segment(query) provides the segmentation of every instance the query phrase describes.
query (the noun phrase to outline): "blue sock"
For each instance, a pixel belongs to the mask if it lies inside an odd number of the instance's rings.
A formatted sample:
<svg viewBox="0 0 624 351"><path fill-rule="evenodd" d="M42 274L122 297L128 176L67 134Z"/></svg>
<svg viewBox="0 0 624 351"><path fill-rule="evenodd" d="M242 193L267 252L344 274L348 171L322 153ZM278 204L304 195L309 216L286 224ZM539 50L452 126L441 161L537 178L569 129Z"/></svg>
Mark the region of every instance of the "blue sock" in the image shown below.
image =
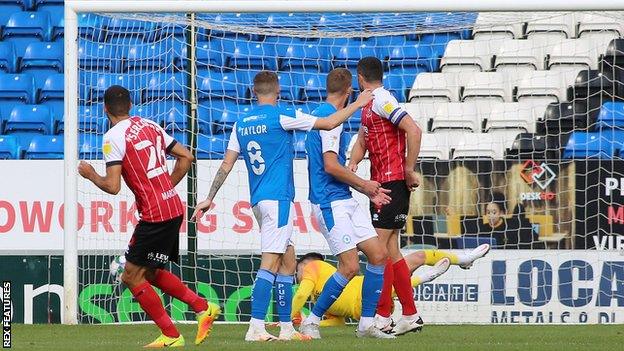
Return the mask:
<svg viewBox="0 0 624 351"><path fill-rule="evenodd" d="M367 264L362 287L362 308L361 317L374 317L375 315L376 309L380 296L383 285L383 275L385 267L384 265L375 266L375 265Z"/></svg>
<svg viewBox="0 0 624 351"><path fill-rule="evenodd" d="M274 299L277 305L277 311L279 318L279 322L291 322L292 300L293 295L292 290L293 280L293 276L277 274L274 286Z"/></svg>
<svg viewBox="0 0 624 351"><path fill-rule="evenodd" d="M251 301L251 317L263 321L266 316L269 304L271 300L271 292L275 279L275 275L271 272L261 268L257 273L256 278L252 292Z"/></svg>
<svg viewBox="0 0 624 351"><path fill-rule="evenodd" d="M347 278L338 272L335 272L327 281L319 297L313 307L312 312L315 316L322 317L340 295L348 282Z"/></svg>

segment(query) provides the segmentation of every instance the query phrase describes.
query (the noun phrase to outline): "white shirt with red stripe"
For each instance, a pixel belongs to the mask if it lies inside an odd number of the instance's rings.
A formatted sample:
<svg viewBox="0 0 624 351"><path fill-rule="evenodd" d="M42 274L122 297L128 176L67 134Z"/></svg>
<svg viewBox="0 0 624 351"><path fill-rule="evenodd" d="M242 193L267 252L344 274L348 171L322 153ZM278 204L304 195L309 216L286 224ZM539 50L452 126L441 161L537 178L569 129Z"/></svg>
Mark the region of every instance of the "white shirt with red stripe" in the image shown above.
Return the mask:
<svg viewBox="0 0 624 351"><path fill-rule="evenodd" d="M179 196L175 190L168 171L166 161L166 155L177 142L158 125L152 121L138 117L131 117L116 124L103 136L103 152L107 167L121 164L123 179L135 196L140 219L147 222L162 222L182 215L184 209Z"/></svg>
<svg viewBox="0 0 624 351"><path fill-rule="evenodd" d="M374 99L362 109L362 127L364 131L366 147L369 153L369 157L371 164L371 179L381 183L404 179L405 167L406 139L405 133L398 126L402 119L408 115L391 93L382 87L378 87L373 91Z"/></svg>

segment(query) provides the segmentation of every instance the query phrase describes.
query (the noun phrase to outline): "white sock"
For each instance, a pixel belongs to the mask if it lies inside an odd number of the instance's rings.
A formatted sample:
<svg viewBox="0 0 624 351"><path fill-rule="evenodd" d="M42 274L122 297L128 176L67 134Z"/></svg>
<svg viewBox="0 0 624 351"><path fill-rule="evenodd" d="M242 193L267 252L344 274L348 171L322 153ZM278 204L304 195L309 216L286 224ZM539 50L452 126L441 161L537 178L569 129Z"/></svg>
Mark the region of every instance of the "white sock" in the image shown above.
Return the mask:
<svg viewBox="0 0 624 351"><path fill-rule="evenodd" d="M293 326L292 322L280 322L280 326L281 330L294 330L294 326Z"/></svg>
<svg viewBox="0 0 624 351"><path fill-rule="evenodd" d="M460 253L462 254L457 254L458 259L458 263L459 265L468 264L472 261L470 256L466 254Z"/></svg>
<svg viewBox="0 0 624 351"><path fill-rule="evenodd" d="M309 316L306 318L306 322L318 325L320 324L321 317L317 316L313 313L311 312Z"/></svg>
<svg viewBox="0 0 624 351"><path fill-rule="evenodd" d="M251 318L250 321L250 325L255 328L261 330L266 330L265 327L264 321L259 319L253 318Z"/></svg>
<svg viewBox="0 0 624 351"><path fill-rule="evenodd" d="M364 331L368 329L374 322L374 317L361 317L359 322L358 329L360 331Z"/></svg>

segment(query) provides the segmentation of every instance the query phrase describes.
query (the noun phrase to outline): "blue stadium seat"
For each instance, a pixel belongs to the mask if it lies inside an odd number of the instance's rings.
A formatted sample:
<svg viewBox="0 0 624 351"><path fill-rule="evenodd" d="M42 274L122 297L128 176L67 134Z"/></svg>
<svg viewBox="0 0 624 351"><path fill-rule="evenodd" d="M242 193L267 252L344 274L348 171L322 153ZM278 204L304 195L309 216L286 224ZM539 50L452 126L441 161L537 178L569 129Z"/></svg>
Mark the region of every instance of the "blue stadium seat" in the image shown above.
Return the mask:
<svg viewBox="0 0 624 351"><path fill-rule="evenodd" d="M120 58L127 57L128 46L118 46L110 44L86 41L87 40L80 40L78 44L78 64L80 69L84 71L95 71L100 73L105 72L119 72L121 68L120 62L121 62Z"/></svg>
<svg viewBox="0 0 624 351"><path fill-rule="evenodd" d="M104 17L91 13L83 13L78 15L78 36L86 39L91 41L102 42L105 38L104 21L105 23Z"/></svg>
<svg viewBox="0 0 624 351"><path fill-rule="evenodd" d="M130 91L134 104L141 100L136 98L138 93L134 90L134 81L128 75L111 73L97 74L93 74L86 72L81 72L80 78L80 93L83 93L83 87L87 94L86 99L93 103L103 102L103 97L106 90L113 85L119 85L124 87Z"/></svg>
<svg viewBox="0 0 624 351"><path fill-rule="evenodd" d="M4 125L4 134L26 133L45 134L52 134L53 130L53 121L49 110L47 106L39 105L18 105L13 108L11 113L6 121Z"/></svg>
<svg viewBox="0 0 624 351"><path fill-rule="evenodd" d="M219 67L223 65L224 59L223 50L222 45L220 40L214 40L210 42L197 42L196 55L197 65L198 69L207 69Z"/></svg>
<svg viewBox="0 0 624 351"><path fill-rule="evenodd" d="M37 103L47 106L50 110L54 120L58 121L63 118L64 112L64 74L60 73L56 73L47 77L37 97Z"/></svg>
<svg viewBox="0 0 624 351"><path fill-rule="evenodd" d="M104 23L106 30L105 41L112 44L119 45L134 45L153 40L153 37L156 30L156 24L152 22L127 19L116 17L105 19Z"/></svg>
<svg viewBox="0 0 624 351"><path fill-rule="evenodd" d="M213 98L242 99L245 97L245 93L248 87L238 83L238 79L236 73L232 71L230 72L221 72L203 71L198 74L200 79L199 83L198 100L203 100Z"/></svg>
<svg viewBox="0 0 624 351"><path fill-rule="evenodd" d="M2 41L12 42L15 46L17 56L22 57L27 46L34 41L51 41L51 21L49 13L45 12L18 12L11 15L3 31L2 36Z"/></svg>
<svg viewBox="0 0 624 351"><path fill-rule="evenodd" d="M374 47L365 43L358 45L350 45L338 47L332 49L332 53L334 57L334 62L333 60L334 67L345 67L353 69L356 67L358 62L361 58L371 56L378 57L378 54Z"/></svg>
<svg viewBox="0 0 624 351"><path fill-rule="evenodd" d="M406 45L408 40L405 35L394 35L390 36L377 36L369 38L365 41L370 45L376 47L380 50L387 50L387 48Z"/></svg>
<svg viewBox="0 0 624 351"><path fill-rule="evenodd" d="M327 74L320 73L318 74L305 74L303 80L303 96L304 100L311 101L320 101L325 99L327 95L326 88L326 82Z"/></svg>
<svg viewBox="0 0 624 351"><path fill-rule="evenodd" d="M37 135L32 138L26 150L24 158L27 159L64 159L64 140L62 136L44 135Z"/></svg>
<svg viewBox="0 0 624 351"><path fill-rule="evenodd" d="M48 76L55 73L62 73L64 68L64 53L63 43L59 42L35 42L28 45L20 64L20 71L23 73L28 73L32 74L35 80L35 86L41 88L44 84Z"/></svg>
<svg viewBox="0 0 624 351"><path fill-rule="evenodd" d="M331 59L329 56L329 52L328 48L324 46L320 46L316 43L302 42L280 43L275 43L275 51L279 58L279 70L288 71L315 71L328 72L330 68Z"/></svg>
<svg viewBox="0 0 624 351"><path fill-rule="evenodd" d="M179 108L171 108L163 112L159 117L162 122L167 133L171 133L175 131L183 131L189 129L188 117L184 110L180 110Z"/></svg>
<svg viewBox="0 0 624 351"><path fill-rule="evenodd" d="M11 159L19 159L21 155L20 154L21 149L19 143L18 138L14 136L0 135L0 159L4 160Z"/></svg>
<svg viewBox="0 0 624 351"><path fill-rule="evenodd" d="M13 108L17 104L31 104L35 103L35 97L34 80L32 76L28 74L0 74L0 116L9 116Z"/></svg>
<svg viewBox="0 0 624 351"><path fill-rule="evenodd" d="M253 90L252 92L254 78L261 70L236 70L236 79L239 99L242 98L247 102L253 98Z"/></svg>
<svg viewBox="0 0 624 351"><path fill-rule="evenodd" d="M598 122L597 128L607 128L605 129L613 128L624 129L624 103L620 102L605 102L602 106L599 113L597 122Z"/></svg>
<svg viewBox="0 0 624 351"><path fill-rule="evenodd" d="M17 66L17 58L15 52L14 47L12 43L4 42L0 42L0 70L6 73L15 73Z"/></svg>
<svg viewBox="0 0 624 351"><path fill-rule="evenodd" d="M311 21L302 21L301 18L310 18L306 14L292 13L269 13L265 14L258 14L258 22L262 25L268 27L278 27L283 29L290 28L296 28L301 30L309 28Z"/></svg>
<svg viewBox="0 0 624 351"><path fill-rule="evenodd" d="M128 52L122 68L123 72L131 72L140 71L136 74L140 74L144 72L149 72L170 70L174 62L174 49L170 42L166 41L152 44L143 44L131 46L128 50Z"/></svg>
<svg viewBox="0 0 624 351"><path fill-rule="evenodd" d="M393 68L398 67L406 68L413 67L423 69L428 72L433 72L438 70L439 66L439 58L434 53L431 47L427 45L413 44L400 46L390 48L387 54L388 58L388 66L391 72Z"/></svg>
<svg viewBox="0 0 624 351"><path fill-rule="evenodd" d="M183 101L186 97L186 81L184 76L182 73L170 74L156 73L148 76L146 87L143 93L143 97L141 101L146 102L157 100L170 100Z"/></svg>
<svg viewBox="0 0 624 351"><path fill-rule="evenodd" d="M575 131L571 135L563 153L563 158L568 159L585 159L589 158L610 159L615 155L615 148L613 140L611 138L607 138L608 134L603 135L599 132L592 132Z"/></svg>
<svg viewBox="0 0 624 351"><path fill-rule="evenodd" d="M199 134L197 141L197 159L222 159L225 153L227 146L228 141L228 137L224 134L212 135L207 135Z"/></svg>
<svg viewBox="0 0 624 351"><path fill-rule="evenodd" d="M301 96L302 75L296 74L289 72L279 72L278 76L280 87L280 98L287 100L299 100Z"/></svg>
<svg viewBox="0 0 624 351"><path fill-rule="evenodd" d="M356 132L358 131L361 124L361 109L358 109L348 120L343 123L343 130L350 132L354 131Z"/></svg>
<svg viewBox="0 0 624 351"><path fill-rule="evenodd" d="M416 74L412 74L411 72L396 73L392 70L391 73L384 75L384 87L392 93L396 97L399 102L403 102L407 101L407 93L411 88L416 77Z"/></svg>
<svg viewBox="0 0 624 351"><path fill-rule="evenodd" d="M462 32L437 32L435 33L429 33L420 35L413 38L412 39L417 41L420 45L427 46L431 47L433 53L438 57L443 56L445 50L448 43L452 40L469 39L470 37L462 34Z"/></svg>
<svg viewBox="0 0 624 351"><path fill-rule="evenodd" d="M200 104L198 111L199 132L205 134L217 134L231 131L233 125L242 114L246 113L251 109L251 105L241 104L237 102L230 100L212 99L214 100L207 100Z"/></svg>
<svg viewBox="0 0 624 351"><path fill-rule="evenodd" d="M78 151L79 153L78 158L81 160L88 160L103 159L102 148L102 134L79 134L78 139Z"/></svg>
<svg viewBox="0 0 624 351"><path fill-rule="evenodd" d="M177 130L172 133L169 133L175 140L186 147L190 147L189 146L188 136L186 131L181 131Z"/></svg>
<svg viewBox="0 0 624 351"><path fill-rule="evenodd" d="M306 156L305 144L307 133L299 131L297 131L293 133L293 144L295 152L295 157L298 158L305 158Z"/></svg>
<svg viewBox="0 0 624 351"><path fill-rule="evenodd" d="M108 120L106 116L105 116L103 104L95 104L87 106L79 105L78 108L78 131L84 133L98 133L102 134L107 130ZM55 134L64 134L65 130L65 124L63 119L57 120Z"/></svg>
<svg viewBox="0 0 624 351"><path fill-rule="evenodd" d="M17 12L24 11L28 11L33 9L34 4L32 0L0 0L0 26L4 26L12 14Z"/></svg>
<svg viewBox="0 0 624 351"><path fill-rule="evenodd" d="M218 14L199 14L197 18L209 22L214 25L245 24L260 23L258 17L259 15L252 13L222 13ZM199 31L200 37L223 38L239 38L256 40L258 35L244 33L240 33L229 31L223 31L216 29L200 29Z"/></svg>
<svg viewBox="0 0 624 351"><path fill-rule="evenodd" d="M266 45L262 42L258 42L239 40L223 40L224 66L231 68L238 69L268 70L275 71L278 69L278 65L274 46L270 45Z"/></svg>
<svg viewBox="0 0 624 351"><path fill-rule="evenodd" d="M62 16L56 20L53 16L52 19L53 20L52 27L52 41L58 41L62 42L64 39L64 17Z"/></svg>
<svg viewBox="0 0 624 351"><path fill-rule="evenodd" d="M35 4L37 11L45 11L49 12L52 19L60 18L64 16L64 0L35 0Z"/></svg>

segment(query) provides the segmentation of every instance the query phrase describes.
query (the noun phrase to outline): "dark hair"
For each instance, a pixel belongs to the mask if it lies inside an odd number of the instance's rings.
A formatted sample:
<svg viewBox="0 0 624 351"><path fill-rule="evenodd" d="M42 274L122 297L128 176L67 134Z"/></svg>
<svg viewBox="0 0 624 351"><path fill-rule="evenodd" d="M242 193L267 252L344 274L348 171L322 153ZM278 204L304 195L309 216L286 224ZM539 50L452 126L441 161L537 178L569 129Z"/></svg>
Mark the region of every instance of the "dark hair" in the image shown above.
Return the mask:
<svg viewBox="0 0 624 351"><path fill-rule="evenodd" d="M381 82L383 79L383 67L381 62L378 58L374 57L364 57L358 62L357 67L357 73L362 76L365 81L370 83L375 82Z"/></svg>
<svg viewBox="0 0 624 351"><path fill-rule="evenodd" d="M123 116L128 115L131 107L131 103L130 92L125 88L121 86L117 85L113 85L108 88L105 92L104 97L104 102L106 109L108 113L114 116Z"/></svg>
<svg viewBox="0 0 624 351"><path fill-rule="evenodd" d="M278 77L276 73L271 71L261 71L255 75L253 82L254 86L254 90L256 94L261 95L265 95L270 94L276 91L279 86L279 81Z"/></svg>
<svg viewBox="0 0 624 351"><path fill-rule="evenodd" d="M348 69L344 68L335 68L328 74L327 79L326 86L328 94L343 93L347 92L352 85L352 74Z"/></svg>
<svg viewBox="0 0 624 351"><path fill-rule="evenodd" d="M317 252L309 252L302 256L297 260L297 265L307 259L319 260L324 261L324 256L321 254Z"/></svg>
<svg viewBox="0 0 624 351"><path fill-rule="evenodd" d="M505 197L502 193L498 192L493 192L491 198L489 202L490 203L496 204L501 212L507 213L507 210Z"/></svg>

